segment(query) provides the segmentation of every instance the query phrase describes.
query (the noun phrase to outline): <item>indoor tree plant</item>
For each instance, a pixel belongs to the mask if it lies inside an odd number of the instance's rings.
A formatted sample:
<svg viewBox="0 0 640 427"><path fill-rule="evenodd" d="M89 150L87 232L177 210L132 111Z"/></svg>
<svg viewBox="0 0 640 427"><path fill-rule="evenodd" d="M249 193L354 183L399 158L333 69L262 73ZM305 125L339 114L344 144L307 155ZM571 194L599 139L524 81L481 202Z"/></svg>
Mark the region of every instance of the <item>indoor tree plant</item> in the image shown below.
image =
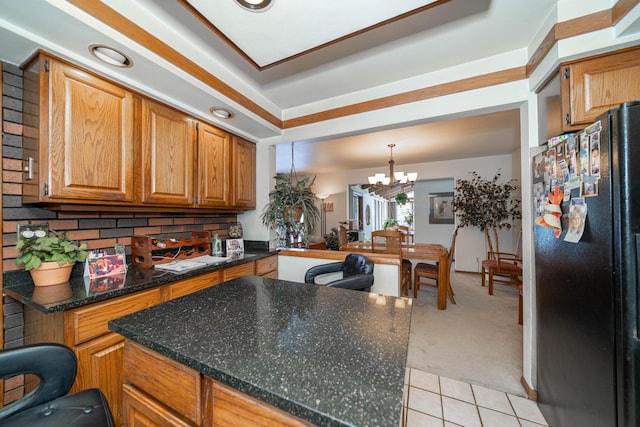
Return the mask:
<svg viewBox="0 0 640 427"><path fill-rule="evenodd" d="M499 170L492 179L483 178L476 172L471 172L472 178L468 180L458 179L456 183L453 207L457 217L459 227L478 227L485 235L489 252L494 252L494 241L491 236L491 230L495 241L495 252L499 252L498 230L511 228L513 221L521 218L520 201L514 194L518 187L514 184L517 180L511 179L506 182L499 182L501 174Z"/></svg>
<svg viewBox="0 0 640 427"><path fill-rule="evenodd" d="M262 210L261 217L263 224L276 232L276 237L275 241L276 247L297 247L300 241L306 246L313 233L316 225L320 219L320 212L316 204L316 197L311 187L316 179L307 177L299 181L294 173L288 176L282 173L277 173L274 178L276 182L274 188L269 194L269 201Z"/></svg>
<svg viewBox="0 0 640 427"><path fill-rule="evenodd" d="M16 244L19 254L15 261L18 266L24 265L25 270L29 271L36 286L60 284L68 281L74 264L78 262L84 262L87 256L86 244L80 245L76 242L69 239L66 232L58 233L51 230L49 236L19 239Z"/></svg>

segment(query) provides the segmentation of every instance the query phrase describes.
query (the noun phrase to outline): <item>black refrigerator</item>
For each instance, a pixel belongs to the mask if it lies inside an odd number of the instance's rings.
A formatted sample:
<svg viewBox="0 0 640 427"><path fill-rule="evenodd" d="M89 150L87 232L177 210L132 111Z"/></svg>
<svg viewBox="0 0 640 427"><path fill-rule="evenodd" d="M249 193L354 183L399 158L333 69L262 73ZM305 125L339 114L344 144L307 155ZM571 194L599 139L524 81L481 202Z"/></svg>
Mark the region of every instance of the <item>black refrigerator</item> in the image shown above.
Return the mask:
<svg viewBox="0 0 640 427"><path fill-rule="evenodd" d="M582 199L587 206L581 236L576 243L564 239L569 231L570 201L562 201L562 231L558 239L551 228L534 225L535 253L536 300L535 331L537 339L537 380L538 404L551 427L619 427L640 426L640 345L637 332L640 326L638 280L640 269L638 258L640 251L640 102L629 102L604 114L584 132L574 135L575 149L567 142L546 160L555 162L556 172L550 187L543 183L546 191L562 180L561 169L567 171L567 156L574 155L580 185L570 190L571 198ZM589 154L581 150L595 128L599 135L593 152L593 139ZM585 162L587 154L592 156L589 162ZM561 154L566 162L560 164Z"/></svg>

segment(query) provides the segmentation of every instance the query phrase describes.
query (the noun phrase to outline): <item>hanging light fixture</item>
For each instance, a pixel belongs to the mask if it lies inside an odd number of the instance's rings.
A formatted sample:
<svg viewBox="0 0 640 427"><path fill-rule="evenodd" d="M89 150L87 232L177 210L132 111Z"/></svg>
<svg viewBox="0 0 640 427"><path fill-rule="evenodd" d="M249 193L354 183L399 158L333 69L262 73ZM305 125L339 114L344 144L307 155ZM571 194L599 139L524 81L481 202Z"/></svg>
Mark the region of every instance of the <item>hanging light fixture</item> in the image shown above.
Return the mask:
<svg viewBox="0 0 640 427"><path fill-rule="evenodd" d="M391 154L389 162L389 174L388 178L384 173L376 173L375 175L367 177L370 185L378 188L386 186L387 187L394 187L407 184L409 185L413 185L417 178L417 173L413 172L405 174L403 171L395 172L394 171L393 148L396 144L387 144L391 151Z"/></svg>

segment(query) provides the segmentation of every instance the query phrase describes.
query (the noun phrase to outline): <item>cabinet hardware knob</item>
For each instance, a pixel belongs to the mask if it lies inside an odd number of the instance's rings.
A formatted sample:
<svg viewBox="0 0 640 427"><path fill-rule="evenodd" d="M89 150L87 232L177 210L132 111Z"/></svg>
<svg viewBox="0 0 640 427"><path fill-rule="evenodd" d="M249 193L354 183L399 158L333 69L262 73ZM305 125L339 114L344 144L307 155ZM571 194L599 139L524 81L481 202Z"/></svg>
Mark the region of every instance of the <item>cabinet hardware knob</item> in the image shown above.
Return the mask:
<svg viewBox="0 0 640 427"><path fill-rule="evenodd" d="M34 174L33 169L34 165L34 161L33 157L28 157L26 160L26 164L24 167L24 171L28 173L26 179L29 180L33 180L34 178Z"/></svg>

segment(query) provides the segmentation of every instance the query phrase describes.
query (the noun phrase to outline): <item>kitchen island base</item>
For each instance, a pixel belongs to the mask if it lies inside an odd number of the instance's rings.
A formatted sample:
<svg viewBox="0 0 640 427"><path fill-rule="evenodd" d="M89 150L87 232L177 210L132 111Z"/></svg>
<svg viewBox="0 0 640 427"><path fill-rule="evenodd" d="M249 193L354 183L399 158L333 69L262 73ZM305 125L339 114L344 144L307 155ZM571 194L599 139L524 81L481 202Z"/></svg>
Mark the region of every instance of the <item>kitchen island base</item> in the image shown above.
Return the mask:
<svg viewBox="0 0 640 427"><path fill-rule="evenodd" d="M125 340L124 369L125 383L123 387L123 403L124 425L132 427L147 426L274 426L308 426L312 425L294 416L234 389L181 364L131 341Z"/></svg>
<svg viewBox="0 0 640 427"><path fill-rule="evenodd" d="M365 292L245 275L202 290L110 321L109 329L125 338L124 359L124 384L139 391L137 402L147 399L150 405L126 403L125 418L132 420L151 420L160 411L167 411L180 421L190 425L339 426L397 426L401 425L403 392L406 388L406 368L412 300Z"/></svg>

